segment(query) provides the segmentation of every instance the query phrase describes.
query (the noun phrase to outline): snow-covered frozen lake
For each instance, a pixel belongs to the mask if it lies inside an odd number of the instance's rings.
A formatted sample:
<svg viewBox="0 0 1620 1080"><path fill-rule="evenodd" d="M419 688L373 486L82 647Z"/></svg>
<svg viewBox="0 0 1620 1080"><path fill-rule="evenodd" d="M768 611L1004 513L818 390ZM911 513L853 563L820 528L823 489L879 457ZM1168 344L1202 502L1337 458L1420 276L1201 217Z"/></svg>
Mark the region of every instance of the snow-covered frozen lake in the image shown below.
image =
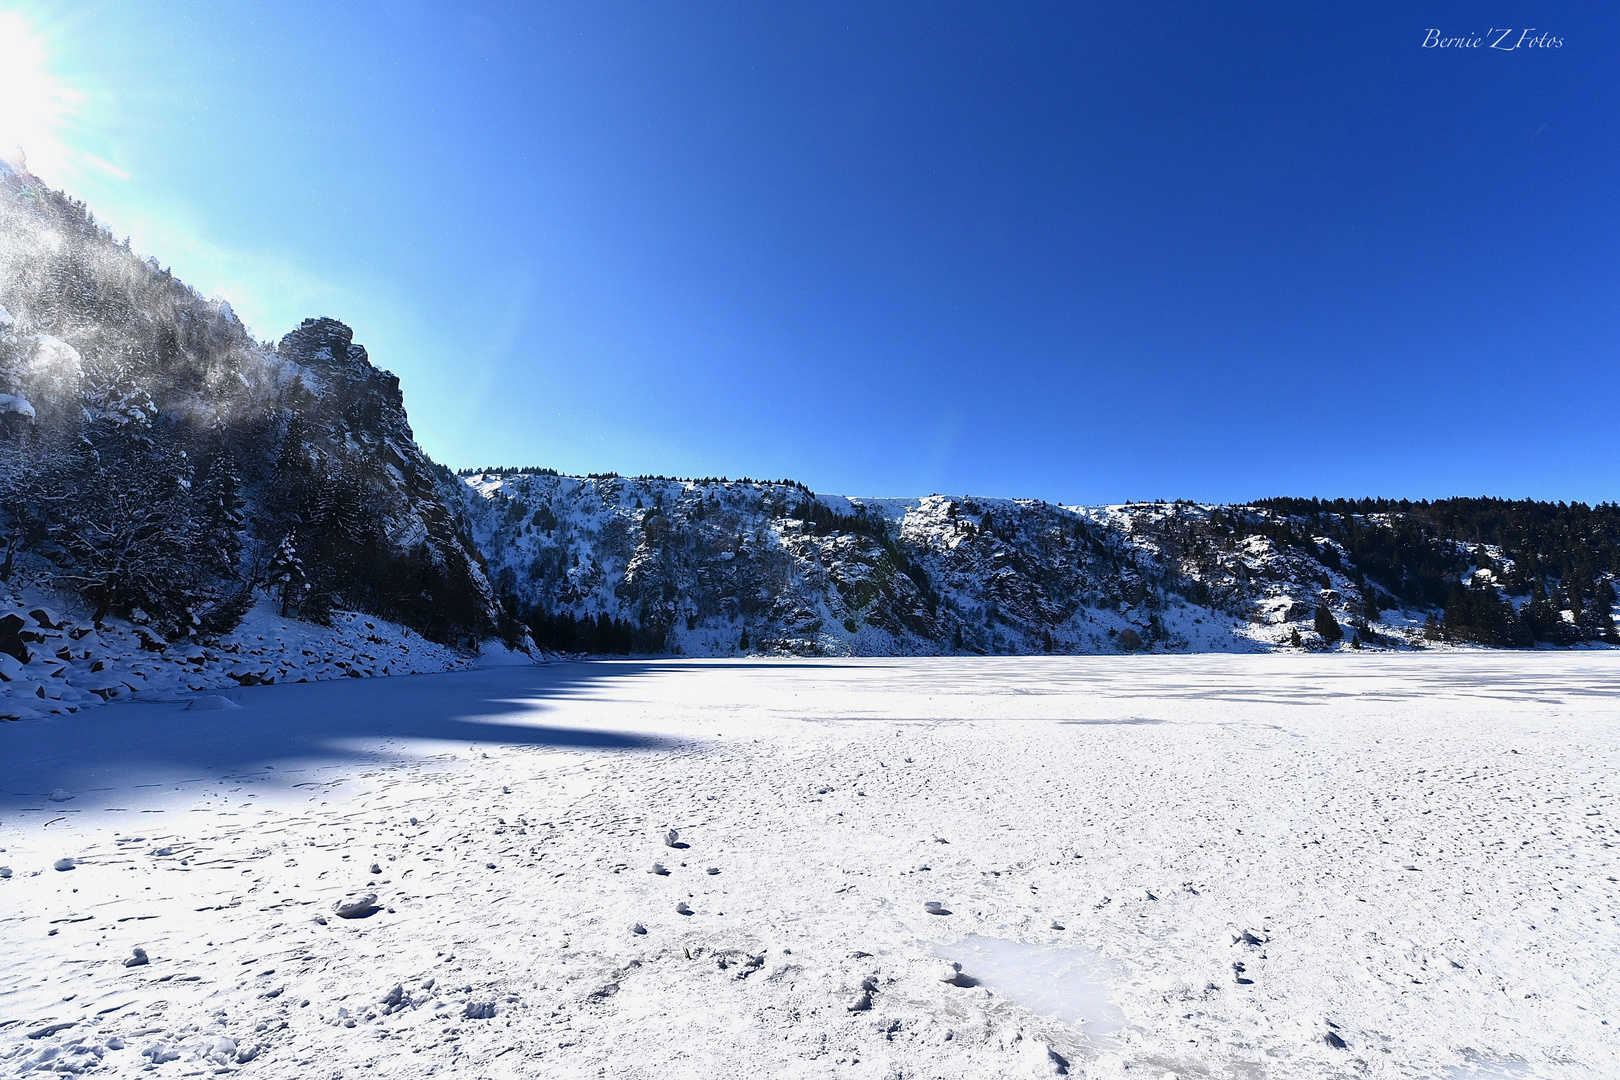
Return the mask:
<svg viewBox="0 0 1620 1080"><path fill-rule="evenodd" d="M1447 653L1392 655L592 662L231 690L232 709L133 703L0 727L0 1075L85 1070L170 1076L227 1071L271 1077L988 1077L1042 1075L1177 1077L1613 1077L1620 1074L1620 883L1615 857L1620 667L1613 653ZM340 919L333 904L366 891L377 896L371 915Z"/></svg>

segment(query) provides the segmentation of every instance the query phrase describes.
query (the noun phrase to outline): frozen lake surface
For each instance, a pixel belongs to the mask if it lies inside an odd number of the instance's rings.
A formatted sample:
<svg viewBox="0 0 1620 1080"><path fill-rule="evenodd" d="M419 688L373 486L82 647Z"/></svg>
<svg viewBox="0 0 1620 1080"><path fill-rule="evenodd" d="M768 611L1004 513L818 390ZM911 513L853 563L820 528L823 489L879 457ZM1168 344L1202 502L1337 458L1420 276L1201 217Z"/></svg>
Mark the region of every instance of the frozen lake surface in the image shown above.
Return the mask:
<svg viewBox="0 0 1620 1080"><path fill-rule="evenodd" d="M981 985L1004 994L1014 1003L1037 1014L1053 1016L1082 1030L1095 1041L1120 1029L1124 1019L1110 999L1111 985L1119 977L1113 966L1091 950L1079 946L1037 945L971 934L959 941L938 947L940 957L959 963L963 974L958 983Z"/></svg>
<svg viewBox="0 0 1620 1080"><path fill-rule="evenodd" d="M0 976L0 1076L53 1072L428 1077L1004 1077L1611 1077L1620 1075L1620 871L1614 858L1620 653L1441 653L1409 655L595 662L230 690L235 709L135 703L0 727ZM941 956L960 962L965 979L941 979Z"/></svg>

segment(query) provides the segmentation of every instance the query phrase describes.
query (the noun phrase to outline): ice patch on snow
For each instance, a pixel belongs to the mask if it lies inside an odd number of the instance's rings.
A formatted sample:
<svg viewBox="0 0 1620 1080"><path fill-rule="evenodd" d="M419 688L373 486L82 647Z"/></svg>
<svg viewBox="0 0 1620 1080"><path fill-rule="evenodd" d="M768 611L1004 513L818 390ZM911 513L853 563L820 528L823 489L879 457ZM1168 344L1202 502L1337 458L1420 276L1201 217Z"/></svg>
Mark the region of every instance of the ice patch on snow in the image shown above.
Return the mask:
<svg viewBox="0 0 1620 1080"><path fill-rule="evenodd" d="M1055 1017L1094 1036L1111 1034L1123 1026L1124 1016L1110 1000L1110 981L1118 976L1117 968L1094 951L1080 947L1034 945L978 935L969 935L954 944L937 947L935 953L962 966L962 974L1005 995L1032 1012Z"/></svg>

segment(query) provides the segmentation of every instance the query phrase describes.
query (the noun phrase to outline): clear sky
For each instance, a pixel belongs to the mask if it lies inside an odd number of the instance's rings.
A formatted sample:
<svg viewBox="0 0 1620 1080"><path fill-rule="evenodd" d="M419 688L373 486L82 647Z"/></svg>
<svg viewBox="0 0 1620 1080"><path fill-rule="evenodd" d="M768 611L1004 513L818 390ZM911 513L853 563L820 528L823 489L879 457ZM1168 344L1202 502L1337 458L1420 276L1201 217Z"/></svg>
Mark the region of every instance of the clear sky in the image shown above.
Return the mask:
<svg viewBox="0 0 1620 1080"><path fill-rule="evenodd" d="M567 471L794 477L821 491L876 495L966 492L1092 503L1130 498L1491 494L1600 501L1620 498L1620 6L1612 2L1316 4L762 3L161 3L0 3L0 140L25 143L31 168L205 293L225 295L260 338L277 338L307 315L344 318L379 365L399 373L419 441L448 465L544 465ZM1430 29L1480 45L1425 49Z"/></svg>

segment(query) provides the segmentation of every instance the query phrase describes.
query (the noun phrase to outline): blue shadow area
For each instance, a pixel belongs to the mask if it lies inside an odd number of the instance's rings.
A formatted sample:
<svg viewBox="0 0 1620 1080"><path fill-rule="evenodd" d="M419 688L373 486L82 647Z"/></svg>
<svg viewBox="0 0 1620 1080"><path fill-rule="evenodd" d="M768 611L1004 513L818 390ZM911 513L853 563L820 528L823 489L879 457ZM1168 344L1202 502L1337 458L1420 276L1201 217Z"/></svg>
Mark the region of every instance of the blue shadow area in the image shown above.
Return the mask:
<svg viewBox="0 0 1620 1080"><path fill-rule="evenodd" d="M46 794L59 788L76 795L70 807L77 810L143 784L168 783L194 776L259 772L273 762L311 763L396 758L399 745L408 740L443 740L448 751L473 746L523 746L615 752L659 751L677 745L675 740L633 732L551 725L544 722L555 701L612 692L612 684L650 672L690 665L621 661L520 666L433 675L356 679L214 691L242 706L235 709L189 710L184 703L121 703L65 716L0 724L0 809L47 807Z"/></svg>

